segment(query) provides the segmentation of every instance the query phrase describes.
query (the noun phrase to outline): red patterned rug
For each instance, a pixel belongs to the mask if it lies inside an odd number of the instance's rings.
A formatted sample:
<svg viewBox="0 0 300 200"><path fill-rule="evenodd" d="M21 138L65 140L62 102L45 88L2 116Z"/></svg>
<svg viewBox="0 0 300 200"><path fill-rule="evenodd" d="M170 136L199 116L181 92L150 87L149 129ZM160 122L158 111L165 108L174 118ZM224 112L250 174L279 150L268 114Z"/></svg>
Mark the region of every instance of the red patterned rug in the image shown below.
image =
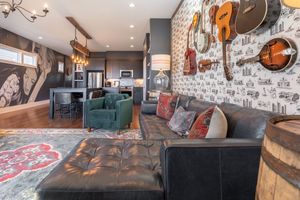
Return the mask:
<svg viewBox="0 0 300 200"><path fill-rule="evenodd" d="M60 153L52 149L52 146L48 144L43 143L41 144L34 144L23 146L19 148L12 150L4 151L0 151L0 182L4 182L16 177L25 171L33 171L45 168L61 159Z"/></svg>

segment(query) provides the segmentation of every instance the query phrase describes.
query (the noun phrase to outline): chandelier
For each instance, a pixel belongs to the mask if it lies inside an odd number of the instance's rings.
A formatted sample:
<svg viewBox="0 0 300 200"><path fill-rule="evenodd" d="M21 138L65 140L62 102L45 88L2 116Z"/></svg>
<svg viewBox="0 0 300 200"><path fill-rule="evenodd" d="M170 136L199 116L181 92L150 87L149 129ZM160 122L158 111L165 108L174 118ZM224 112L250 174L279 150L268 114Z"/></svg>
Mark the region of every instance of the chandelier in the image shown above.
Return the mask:
<svg viewBox="0 0 300 200"><path fill-rule="evenodd" d="M46 5L45 3L43 10L43 14L37 14L37 12L35 10L31 11L21 6L23 0L19 0L17 3L15 0L11 0L11 2L7 1L2 1L0 0L0 7L4 7L2 8L2 12L5 18L7 18L11 12L13 12L17 10L21 13L23 17L27 19L28 21L33 22L38 18L36 17L45 17L48 13L49 12L47 3Z"/></svg>
<svg viewBox="0 0 300 200"><path fill-rule="evenodd" d="M77 35L77 29L75 26L75 37L74 39L70 41L70 42L71 47L72 45L73 51L71 58L73 63L77 64L81 64L85 66L86 66L90 63L88 61L89 51L87 45L87 38L85 38L86 40L85 47L84 47L78 42Z"/></svg>

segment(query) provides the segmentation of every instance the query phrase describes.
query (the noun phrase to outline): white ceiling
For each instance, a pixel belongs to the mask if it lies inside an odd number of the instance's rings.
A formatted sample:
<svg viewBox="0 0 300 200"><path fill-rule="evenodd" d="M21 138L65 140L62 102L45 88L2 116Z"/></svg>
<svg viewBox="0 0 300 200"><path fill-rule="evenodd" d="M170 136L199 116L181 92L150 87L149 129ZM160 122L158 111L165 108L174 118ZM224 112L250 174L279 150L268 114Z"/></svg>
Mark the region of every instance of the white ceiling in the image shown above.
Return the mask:
<svg viewBox="0 0 300 200"><path fill-rule="evenodd" d="M72 51L69 43L74 37L74 27L64 18L67 16L73 16L85 30L91 35L93 39L88 41L88 48L92 51L133 51L142 50L142 45L146 32L149 32L149 18L170 18L181 0L47 0L43 1L39 0L24 0L22 4L25 8L32 10L41 11L45 2L47 3L50 11L47 17L43 18L38 18L35 23L30 23L17 12L11 13L7 19L4 19L2 13L0 15L0 25L1 27L44 45L57 51L65 54L70 55ZM79 43L85 44L85 38L78 34ZM136 8L130 8L129 4L134 3ZM129 27L132 23L136 27L132 29ZM37 39L40 35L44 38L41 40ZM131 35L136 39L130 40ZM130 48L130 45L134 45L134 48ZM105 47L109 44L110 48Z"/></svg>

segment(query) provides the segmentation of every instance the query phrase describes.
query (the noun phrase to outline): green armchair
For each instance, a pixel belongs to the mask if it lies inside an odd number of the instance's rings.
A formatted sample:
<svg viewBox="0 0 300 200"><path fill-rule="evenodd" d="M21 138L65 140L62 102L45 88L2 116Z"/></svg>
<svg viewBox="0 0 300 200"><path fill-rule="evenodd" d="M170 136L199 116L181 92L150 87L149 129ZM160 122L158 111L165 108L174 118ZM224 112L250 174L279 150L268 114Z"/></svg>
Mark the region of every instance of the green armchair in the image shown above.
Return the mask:
<svg viewBox="0 0 300 200"><path fill-rule="evenodd" d="M109 93L104 96L100 98L87 100L85 104L86 108L86 114L85 112L86 122L86 126L89 128L94 128L115 129L123 129L127 124L130 128L130 124L132 121L133 103L133 99L126 94L115 94Z"/></svg>

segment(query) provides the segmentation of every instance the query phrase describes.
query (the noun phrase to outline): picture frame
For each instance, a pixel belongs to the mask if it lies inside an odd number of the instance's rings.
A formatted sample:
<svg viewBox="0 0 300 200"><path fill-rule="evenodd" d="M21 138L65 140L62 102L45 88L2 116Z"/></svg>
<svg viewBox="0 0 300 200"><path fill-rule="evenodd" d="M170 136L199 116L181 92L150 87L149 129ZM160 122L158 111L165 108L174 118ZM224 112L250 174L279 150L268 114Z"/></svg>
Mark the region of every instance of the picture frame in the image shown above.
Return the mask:
<svg viewBox="0 0 300 200"><path fill-rule="evenodd" d="M64 73L64 62L59 61L58 64L58 72L63 73Z"/></svg>
<svg viewBox="0 0 300 200"><path fill-rule="evenodd" d="M76 64L76 70L75 68L76 72L83 72L83 65L81 64Z"/></svg>

